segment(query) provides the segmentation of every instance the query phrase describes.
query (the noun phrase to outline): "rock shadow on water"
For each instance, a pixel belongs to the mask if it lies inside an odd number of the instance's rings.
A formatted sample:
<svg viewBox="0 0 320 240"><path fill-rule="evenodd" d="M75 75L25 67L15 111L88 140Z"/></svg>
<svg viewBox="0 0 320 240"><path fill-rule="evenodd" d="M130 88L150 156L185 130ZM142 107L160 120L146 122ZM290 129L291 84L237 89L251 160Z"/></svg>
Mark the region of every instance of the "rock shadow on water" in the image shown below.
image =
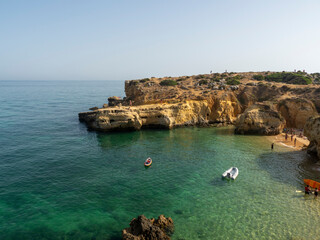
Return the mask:
<svg viewBox="0 0 320 240"><path fill-rule="evenodd" d="M291 151L289 152L271 152L262 154L258 157L257 162L259 166L262 170L267 171L270 176L276 181L297 187L300 186L301 188L304 184L302 179L312 179L320 182L320 163L316 162L315 158L309 155L304 151Z"/></svg>

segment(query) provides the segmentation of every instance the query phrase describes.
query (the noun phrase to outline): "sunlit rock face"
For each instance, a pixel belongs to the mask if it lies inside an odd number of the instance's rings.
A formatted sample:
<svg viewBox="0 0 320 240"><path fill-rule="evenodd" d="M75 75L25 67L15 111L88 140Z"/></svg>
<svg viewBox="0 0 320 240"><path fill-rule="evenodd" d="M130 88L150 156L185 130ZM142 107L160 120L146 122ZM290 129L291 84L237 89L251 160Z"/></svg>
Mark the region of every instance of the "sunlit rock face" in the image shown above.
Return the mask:
<svg viewBox="0 0 320 240"><path fill-rule="evenodd" d="M285 125L285 120L275 108L272 104L268 103L257 103L252 105L248 108L238 118L235 125L236 126L235 131L236 134L248 134L269 135L276 135L282 132Z"/></svg>
<svg viewBox="0 0 320 240"><path fill-rule="evenodd" d="M277 107L282 116L286 119L286 126L289 128L297 128L302 129L304 126L306 122L310 117L317 116L318 114L314 104L309 100L302 98L297 98L293 97L295 98L287 98L280 101L277 105Z"/></svg>
<svg viewBox="0 0 320 240"><path fill-rule="evenodd" d="M209 118L211 111L207 101L187 101L183 103L169 104L160 104L144 105L129 107L116 107L105 109L100 109L90 112L79 113L79 119L87 124L90 129L101 131L133 130L139 130L142 128L160 128L171 129L175 127L183 126L200 125L209 122Z"/></svg>
<svg viewBox="0 0 320 240"><path fill-rule="evenodd" d="M307 137L310 142L310 143L307 149L308 153L316 155L320 160L320 116L316 116L318 117L312 117L308 119L304 127L304 135L307 136Z"/></svg>

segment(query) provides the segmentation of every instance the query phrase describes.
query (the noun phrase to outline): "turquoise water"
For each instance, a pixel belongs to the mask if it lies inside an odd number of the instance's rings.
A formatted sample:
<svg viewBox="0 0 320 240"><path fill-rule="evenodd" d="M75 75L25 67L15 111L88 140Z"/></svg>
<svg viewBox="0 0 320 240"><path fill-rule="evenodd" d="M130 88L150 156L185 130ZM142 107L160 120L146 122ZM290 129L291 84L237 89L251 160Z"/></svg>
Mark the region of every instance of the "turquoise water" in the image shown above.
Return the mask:
<svg viewBox="0 0 320 240"><path fill-rule="evenodd" d="M270 143L265 137L233 135L233 128L183 128L170 131L162 130L150 130L126 133L101 134L87 131L86 127L78 122L77 113L93 106L101 106L110 95L123 96L123 82L110 81L26 82L16 82L2 81L0 85L0 227L0 239L121 239L121 230L128 225L131 219L142 213L151 218L163 214L173 217L176 230L172 239L320 239L319 233L320 200L296 191L303 190L302 179L309 178L320 180L319 165L315 164L302 152L297 153L277 145L274 151L270 151ZM240 173L236 181L225 181L220 178L222 172L232 166L238 166ZM147 169L143 166L144 160L149 156L153 158L153 166Z"/></svg>

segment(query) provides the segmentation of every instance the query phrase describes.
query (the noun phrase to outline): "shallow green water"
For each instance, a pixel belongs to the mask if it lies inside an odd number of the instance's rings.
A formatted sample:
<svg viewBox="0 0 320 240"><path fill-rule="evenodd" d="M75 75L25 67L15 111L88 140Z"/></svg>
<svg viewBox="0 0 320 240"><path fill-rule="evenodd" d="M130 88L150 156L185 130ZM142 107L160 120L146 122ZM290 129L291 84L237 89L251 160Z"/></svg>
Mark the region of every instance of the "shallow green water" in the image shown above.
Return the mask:
<svg viewBox="0 0 320 240"><path fill-rule="evenodd" d="M233 128L183 128L170 131L160 130L148 130L137 132L110 134L100 134L87 131L84 125L78 122L77 113L104 101L106 95L120 95L122 86L115 83L65 83L39 83L19 85L7 83L1 85L2 109L0 116L2 134L0 138L1 149L0 160L0 239L121 239L121 230L129 225L131 219L141 214L152 217L164 214L173 218L176 230L172 238L178 239L319 239L320 200L295 191L303 189L302 179L307 178L320 180L319 165L315 164L302 152L297 153L277 145L274 151L270 151L270 143L265 137L233 135ZM236 181L226 181L221 179L221 173L232 166L238 166L240 173ZM150 156L153 160L152 166L146 170L143 165L144 160Z"/></svg>

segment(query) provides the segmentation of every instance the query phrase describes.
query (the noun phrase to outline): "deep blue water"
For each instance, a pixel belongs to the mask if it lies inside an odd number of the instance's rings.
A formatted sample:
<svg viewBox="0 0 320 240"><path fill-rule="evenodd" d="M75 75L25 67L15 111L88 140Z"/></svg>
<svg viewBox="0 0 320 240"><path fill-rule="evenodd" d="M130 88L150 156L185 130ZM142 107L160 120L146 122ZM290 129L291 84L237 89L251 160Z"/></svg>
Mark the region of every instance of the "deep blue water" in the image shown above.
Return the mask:
<svg viewBox="0 0 320 240"><path fill-rule="evenodd" d="M103 105L109 96L124 96L124 82L118 81L0 81L0 239L121 239L121 229L129 226L130 219L144 213L148 217L156 217L161 214L173 217L176 229L172 239L319 239L320 230L316 227L319 223L320 205L318 199L306 197L297 191L303 189L302 178L311 178L319 180L318 168L310 169L310 161L304 152L295 153L278 145L272 153L270 149L270 143L265 137L233 135L233 128L185 128L170 130L148 130L136 132L102 134L88 131L84 124L78 122L78 112L87 111L90 107ZM221 172L234 165L239 166L240 174L235 182L222 181ZM150 155L153 159L153 166L147 170L143 166L144 160Z"/></svg>

